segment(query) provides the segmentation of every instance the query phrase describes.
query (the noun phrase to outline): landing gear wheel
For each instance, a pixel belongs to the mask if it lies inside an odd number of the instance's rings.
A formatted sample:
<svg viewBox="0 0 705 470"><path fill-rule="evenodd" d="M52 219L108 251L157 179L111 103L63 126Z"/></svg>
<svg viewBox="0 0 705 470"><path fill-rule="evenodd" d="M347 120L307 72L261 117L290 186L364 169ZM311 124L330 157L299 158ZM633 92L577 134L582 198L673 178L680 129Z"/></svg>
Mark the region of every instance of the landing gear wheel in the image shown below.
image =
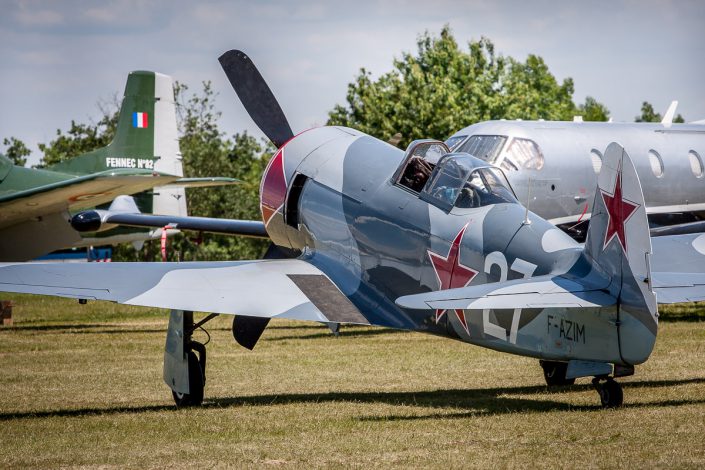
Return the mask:
<svg viewBox="0 0 705 470"><path fill-rule="evenodd" d="M603 408L615 408L620 407L623 403L623 392L620 384L615 381L611 378L607 378L605 382L601 384L599 378L593 379L593 384L597 390L600 396L601 402Z"/></svg>
<svg viewBox="0 0 705 470"><path fill-rule="evenodd" d="M541 360L539 362L543 370L545 381L548 386L562 386L573 385L575 382L575 378L566 379L567 368L568 364L564 362L546 361Z"/></svg>
<svg viewBox="0 0 705 470"><path fill-rule="evenodd" d="M188 355L189 389L190 393L186 394L176 392L172 390L172 394L177 407L185 407L201 405L204 395L204 377L199 359L192 350Z"/></svg>

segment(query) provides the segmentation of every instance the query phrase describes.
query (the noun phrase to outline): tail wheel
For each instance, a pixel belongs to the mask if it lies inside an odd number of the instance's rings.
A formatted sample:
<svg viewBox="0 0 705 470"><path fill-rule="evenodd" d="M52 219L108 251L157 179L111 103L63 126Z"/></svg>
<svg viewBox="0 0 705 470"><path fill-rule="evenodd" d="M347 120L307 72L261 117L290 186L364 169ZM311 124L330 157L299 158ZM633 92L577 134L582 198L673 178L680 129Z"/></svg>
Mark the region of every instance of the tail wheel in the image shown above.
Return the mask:
<svg viewBox="0 0 705 470"><path fill-rule="evenodd" d="M566 379L567 368L568 364L564 362L546 361L540 361L540 364L543 370L545 380L548 386L560 386L573 385L575 382L575 378Z"/></svg>
<svg viewBox="0 0 705 470"><path fill-rule="evenodd" d="M603 383L598 383L595 385L600 396L601 402L603 408L615 408L620 407L623 403L623 392L620 384L615 381L611 378L609 378Z"/></svg>
<svg viewBox="0 0 705 470"><path fill-rule="evenodd" d="M188 363L189 389L190 393L186 394L176 392L172 390L172 394L177 407L185 407L201 405L204 395L204 376L199 359L193 351L188 352Z"/></svg>

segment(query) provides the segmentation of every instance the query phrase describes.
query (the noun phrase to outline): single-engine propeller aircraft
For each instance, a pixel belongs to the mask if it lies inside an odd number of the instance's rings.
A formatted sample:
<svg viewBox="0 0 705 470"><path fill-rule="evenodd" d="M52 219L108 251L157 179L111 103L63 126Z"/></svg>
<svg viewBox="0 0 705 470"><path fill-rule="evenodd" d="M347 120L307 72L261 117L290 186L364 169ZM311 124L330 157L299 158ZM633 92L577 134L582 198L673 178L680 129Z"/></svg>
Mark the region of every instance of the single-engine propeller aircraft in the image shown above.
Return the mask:
<svg viewBox="0 0 705 470"><path fill-rule="evenodd" d="M158 236L157 232L122 232L118 234L84 234L83 239L69 224L70 212L97 206L114 200L117 196L134 194L155 188L152 194L141 194L136 198L143 210L176 216L186 216L185 187L209 186L236 183L233 178L184 178L179 147L172 81L171 76L147 71L136 71L129 74L113 141L105 147L42 169L27 168L13 165L9 159L0 155L0 261L25 261L58 249L101 244L112 244L127 241L141 241ZM114 210L138 209L134 200L124 197Z"/></svg>
<svg viewBox="0 0 705 470"><path fill-rule="evenodd" d="M219 57L223 68L250 116L278 148L261 179L260 197L263 222L223 221L216 231L272 238L268 259L233 262L119 263L86 265L0 264L0 291L32 293L171 309L165 347L163 376L178 406L201 404L204 395L206 348L192 338L193 331L218 314L233 314L233 336L238 343L252 350L271 318L372 325L430 333L505 352L540 359L548 384L568 384L580 377L592 377L603 407L621 406L622 390L614 378L634 374L634 367L649 359L658 331L657 300L671 302L705 299L705 235L665 236L651 241L639 178L631 160L620 144L612 143L605 150L586 244L581 246L554 225L527 210L518 201L501 169L467 153L453 153L440 141L415 141L406 152L348 127L321 127L294 135L276 99L247 55L234 49ZM149 224L137 214L87 212L76 216L74 225L110 223ZM174 218L176 227L207 230L215 220ZM196 322L193 311L213 312Z"/></svg>
<svg viewBox="0 0 705 470"><path fill-rule="evenodd" d="M603 151L611 141L619 141L632 158L645 193L648 214L653 235L704 232L705 226L705 122L681 124L671 122L678 102L673 102L660 123L632 123L565 121L490 121L473 124L453 134L446 142L453 151L470 153L503 169L517 194L519 201L529 206L532 211L560 227L580 241L584 240L594 198L594 190L603 160Z"/></svg>

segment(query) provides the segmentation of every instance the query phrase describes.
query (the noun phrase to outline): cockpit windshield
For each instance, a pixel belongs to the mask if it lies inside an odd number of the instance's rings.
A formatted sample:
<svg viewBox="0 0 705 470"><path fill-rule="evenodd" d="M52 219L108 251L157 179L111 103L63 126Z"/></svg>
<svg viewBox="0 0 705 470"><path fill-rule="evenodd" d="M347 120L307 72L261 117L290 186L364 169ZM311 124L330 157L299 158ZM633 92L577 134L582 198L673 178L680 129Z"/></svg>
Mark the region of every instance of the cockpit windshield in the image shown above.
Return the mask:
<svg viewBox="0 0 705 470"><path fill-rule="evenodd" d="M497 135L474 135L456 149L452 150L456 152L463 152L468 153L489 163L495 163L508 137Z"/></svg>
<svg viewBox="0 0 705 470"><path fill-rule="evenodd" d="M453 208L475 208L493 204L518 202L510 186L501 170L493 167L481 166L485 163L467 154L450 154L440 161L431 178L424 188L421 194L422 199L432 203L445 210L449 211Z"/></svg>

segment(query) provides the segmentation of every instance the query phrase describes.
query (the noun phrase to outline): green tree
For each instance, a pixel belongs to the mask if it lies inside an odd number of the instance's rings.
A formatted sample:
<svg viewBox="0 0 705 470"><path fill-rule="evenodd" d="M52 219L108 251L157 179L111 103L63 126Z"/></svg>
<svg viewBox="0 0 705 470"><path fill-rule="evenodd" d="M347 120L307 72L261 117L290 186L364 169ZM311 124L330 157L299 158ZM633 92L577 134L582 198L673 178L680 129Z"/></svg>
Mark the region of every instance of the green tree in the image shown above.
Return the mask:
<svg viewBox="0 0 705 470"><path fill-rule="evenodd" d="M416 54L405 53L393 62L393 70L373 80L370 72L363 68L348 88L345 105L336 105L329 114L328 124L350 126L387 141L397 132L402 134L400 146L405 147L411 140L429 137L442 139L461 128L476 122L494 119L555 119L568 120L583 110L590 111L590 118L609 114L605 107L592 98L579 108L572 100L574 88L572 79L568 78L559 83L541 57L531 55L523 62L496 54L493 43L487 38L469 42L467 52L461 49L447 25L441 31L439 37L432 37L428 32L418 38Z"/></svg>
<svg viewBox="0 0 705 470"><path fill-rule="evenodd" d="M5 156L11 160L16 165L21 166L25 166L28 157L31 153L31 149L27 148L24 142L14 137L4 138L3 143L6 147Z"/></svg>
<svg viewBox="0 0 705 470"><path fill-rule="evenodd" d="M635 122L660 122L662 118L661 114L656 112L652 104L646 101L644 101L641 108L641 114L635 117ZM679 114L674 117L673 122L676 123L684 123L685 121L682 115Z"/></svg>
<svg viewBox="0 0 705 470"><path fill-rule="evenodd" d="M529 55L525 63L511 58L507 59L508 65L497 88L501 96L500 105L494 111L490 119L525 119L570 120L577 113L577 109L572 100L574 85L571 78L565 79L561 85L550 72L542 58L535 55Z"/></svg>
<svg viewBox="0 0 705 470"><path fill-rule="evenodd" d="M609 110L602 104L598 102L591 96L586 97L585 103L579 106L578 110L578 114L582 116L584 121L608 121L610 117Z"/></svg>
<svg viewBox="0 0 705 470"><path fill-rule="evenodd" d="M260 179L273 149L245 133L234 135L232 139L226 139L217 124L221 114L215 107L215 95L209 82L204 82L202 93L186 97L187 85L177 83L175 89L180 132L180 145L183 158L184 174L194 177L205 176L229 176L241 180L242 184L217 188L187 190L189 213L200 216L255 220L260 218L258 191ZM191 243L183 236L173 245L182 251L184 260L211 259L249 259L262 257L268 244L266 241L240 237L204 234L202 242L198 245Z"/></svg>
<svg viewBox="0 0 705 470"><path fill-rule="evenodd" d="M654 111L653 105L648 102L644 101L641 108L641 115L635 117L635 122L658 122L662 119L661 114Z"/></svg>

